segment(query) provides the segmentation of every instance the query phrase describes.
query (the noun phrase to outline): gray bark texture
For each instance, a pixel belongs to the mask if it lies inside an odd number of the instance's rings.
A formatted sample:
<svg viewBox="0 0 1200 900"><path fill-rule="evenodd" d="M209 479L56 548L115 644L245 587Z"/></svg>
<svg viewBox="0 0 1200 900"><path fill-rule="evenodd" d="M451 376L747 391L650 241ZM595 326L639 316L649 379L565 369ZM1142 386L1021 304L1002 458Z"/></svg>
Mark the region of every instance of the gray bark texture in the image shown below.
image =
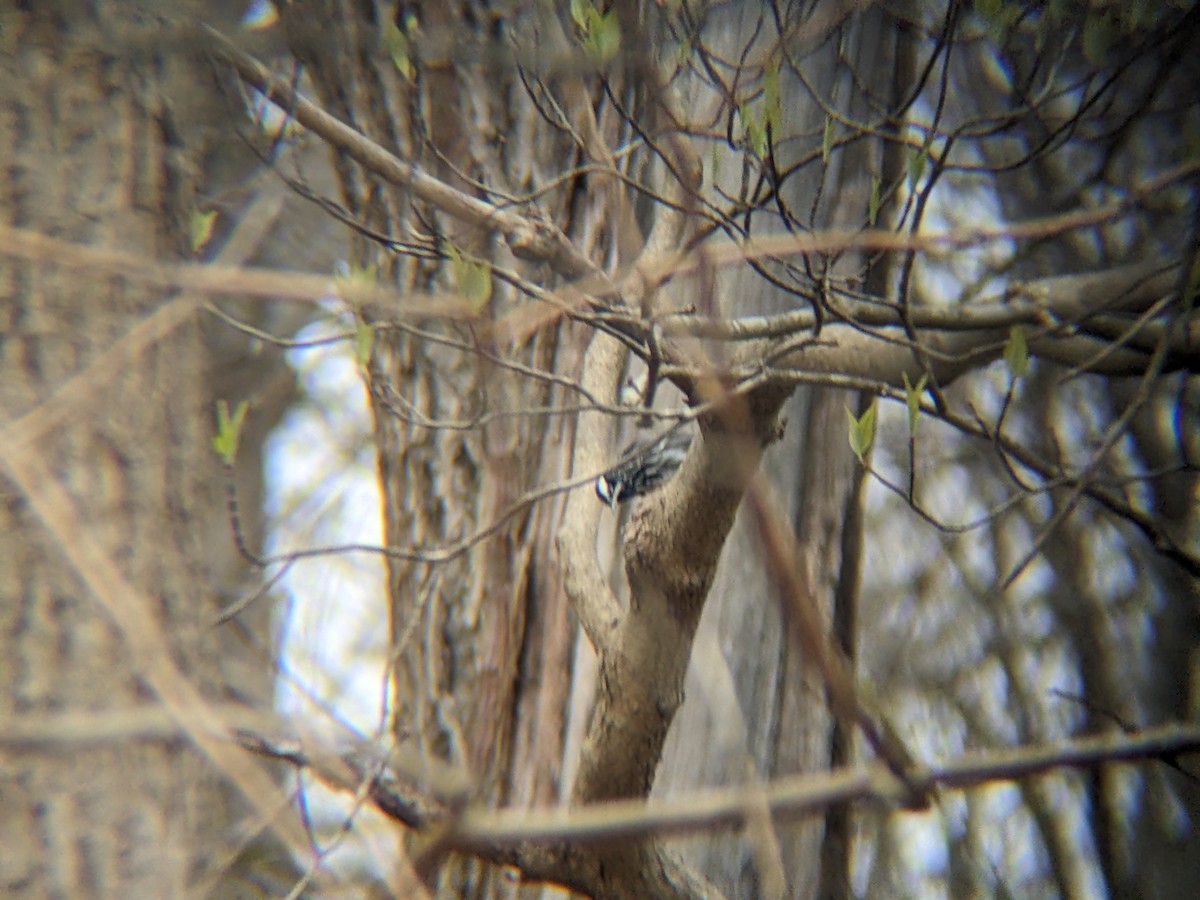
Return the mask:
<svg viewBox="0 0 1200 900"><path fill-rule="evenodd" d="M830 768L834 727L821 678L789 635L772 576L763 563L760 535L742 515L722 552L720 567L698 631L686 688L688 696L673 724L654 789L655 797L682 795L699 786L759 783L770 778ZM845 439L845 405L857 405L853 392L803 388L783 407L784 435L764 456L763 472L784 504L815 578L813 599L830 629L835 617L835 593L841 570L841 541L854 480L854 458ZM806 85L785 69L780 75L783 104L779 134L812 136L779 145L777 164L783 170L817 149L826 117L816 98L833 101L851 118L869 117L865 92L884 97L896 72L896 43L904 40L881 16L868 13L847 24L840 37L803 55ZM812 897L819 888L824 821L812 818L769 826L714 834L687 842L684 856L733 897L781 896ZM867 143L837 157L837 164L789 180L781 193L788 209L805 211L812 229L850 226L864 217L871 173L883 165L882 145ZM774 29L764 29L758 4L733 4L708 19L704 42L721 56L738 59L749 45L757 53L777 39ZM744 269L722 275L717 292L721 314L730 317L789 312L797 299ZM712 180L727 190L737 181L739 161L731 154ZM711 88L697 84L688 109L712 103ZM839 261L837 272L858 272L862 257L849 253ZM756 234L783 233L783 225L764 217ZM852 71L866 79L856 85Z"/></svg>
<svg viewBox="0 0 1200 900"><path fill-rule="evenodd" d="M270 706L271 674L267 649L214 624L219 610L250 583L231 536L222 471L210 444L215 399L254 401L236 470L248 541L260 540L261 442L291 392L277 352L250 358L244 336L215 329L195 298L122 274L123 257L140 270L192 257L187 227L207 165L217 160L226 182L246 169L245 151L211 153L231 123L206 59L192 50L189 36L124 2L34 4L0 10L0 162L0 226L8 228L0 271L0 655L4 660L0 698L0 893L16 897L173 897L206 890L222 877L237 896L237 859L256 835L234 827L245 820L247 787L273 797L274 779L208 733L220 711ZM260 202L263 231L222 220L215 243L225 264L243 264L257 252L279 209ZM249 633L264 641L267 607L261 603L242 617ZM221 21L212 3L174 11ZM272 843L281 873L291 868L281 845ZM32 235L63 243L39 246Z"/></svg>
<svg viewBox="0 0 1200 900"><path fill-rule="evenodd" d="M0 10L0 560L0 890L20 896L314 895L344 889L445 897L836 898L943 891L958 895L1182 897L1197 877L1196 790L1180 748L1194 746L1197 616L1197 196L1196 10L1177 5L836 3L387 3L291 0L261 33L199 2L171 12L100 0ZM227 725L266 716L276 655L252 557L263 541L261 447L295 393L282 350L315 301L336 312L368 401L386 547L365 547L386 566L387 703L378 735L341 732L353 754ZM397 853L350 877L321 852L263 757L281 761L359 803L338 843L380 809ZM696 436L676 475L614 513L590 489L633 435L664 428L678 412ZM236 463L224 472L210 446L215 401L250 405ZM278 141L243 114L251 97L267 95L292 125ZM200 209L222 213L206 249L191 246ZM702 804L687 806L706 787L741 789ZM870 449L856 445L879 409Z"/></svg>

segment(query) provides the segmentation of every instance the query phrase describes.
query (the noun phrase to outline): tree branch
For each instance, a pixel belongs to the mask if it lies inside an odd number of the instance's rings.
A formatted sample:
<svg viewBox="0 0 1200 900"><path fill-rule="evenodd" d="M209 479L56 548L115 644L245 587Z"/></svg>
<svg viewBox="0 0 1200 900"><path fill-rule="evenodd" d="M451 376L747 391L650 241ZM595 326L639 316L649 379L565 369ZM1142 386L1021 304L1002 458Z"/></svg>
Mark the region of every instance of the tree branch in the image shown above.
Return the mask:
<svg viewBox="0 0 1200 900"><path fill-rule="evenodd" d="M894 809L909 797L908 789L882 761L824 773L799 775L776 780L765 786L699 790L684 798L649 804L639 800L622 800L566 809L464 810L450 798L461 795L455 787L439 796L414 794L417 777L389 767L387 758L361 748L339 756L298 743L239 730L236 741L250 752L310 769L323 782L336 791L355 792L370 781L367 797L384 815L415 829L445 828L442 840L447 846L500 864L520 867L523 877L551 881L593 894L602 875L587 863L581 845L742 826L756 807L766 806L773 815L789 818L818 814L834 804L862 803ZM1120 731L1045 744L973 752L909 773L909 779L940 790L964 790L999 781L1017 781L1040 776L1059 768L1085 768L1107 763L1158 760L1175 764L1181 756L1200 752L1200 725L1171 723L1135 733Z"/></svg>
<svg viewBox="0 0 1200 900"><path fill-rule="evenodd" d="M505 210L456 189L411 164L405 162L303 97L287 81L276 78L261 63L242 51L221 33L207 25L202 27L213 53L233 67L240 78L290 114L302 125L325 141L389 183L408 188L418 197L451 216L485 230L495 230L502 234L516 257L546 262L567 279L599 275L599 270L556 225L543 218L520 214Z"/></svg>

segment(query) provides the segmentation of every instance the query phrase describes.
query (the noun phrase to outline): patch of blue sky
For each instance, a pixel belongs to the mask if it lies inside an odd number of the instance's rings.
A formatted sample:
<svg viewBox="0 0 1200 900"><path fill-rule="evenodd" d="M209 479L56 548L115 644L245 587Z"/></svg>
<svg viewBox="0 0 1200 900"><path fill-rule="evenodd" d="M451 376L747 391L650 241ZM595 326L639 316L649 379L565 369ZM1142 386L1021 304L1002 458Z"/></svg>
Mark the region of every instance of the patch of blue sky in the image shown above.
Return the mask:
<svg viewBox="0 0 1200 900"><path fill-rule="evenodd" d="M266 508L270 524L265 551L272 555L308 548L359 544L381 546L383 534L369 410L350 339L289 350L286 359L298 378L302 399L291 407L265 445ZM380 555L366 552L341 552L297 560L285 569L272 594L276 598L275 637L281 674L276 683L276 709L300 731L337 744L346 739L345 725L368 739L382 734L385 720L387 621L384 561ZM336 871L376 877L395 866L394 834L370 808L356 807L351 799L309 785L305 799L321 845L337 847L322 863ZM331 295L325 302L327 316L302 328L294 338L308 343L353 332L353 320L337 313L340 305ZM344 832L343 824L353 814L355 828Z"/></svg>
<svg viewBox="0 0 1200 900"><path fill-rule="evenodd" d="M251 0L242 16L239 25L248 30L262 30L275 24L278 20L278 15L274 4L268 0Z"/></svg>
<svg viewBox="0 0 1200 900"><path fill-rule="evenodd" d="M267 510L274 526L268 539L268 553L282 553L311 547L382 543L382 524L365 394L350 347L344 342L288 351L288 361L296 373L305 399L292 407L266 446ZM278 636L284 663L293 676L364 733L377 732L381 717L386 630L383 560L378 554L348 551L299 560L288 566L276 589L285 595ZM312 712L311 704L286 680L280 681L278 700L283 713ZM322 321L306 326L295 337L303 342L346 331L341 321Z"/></svg>

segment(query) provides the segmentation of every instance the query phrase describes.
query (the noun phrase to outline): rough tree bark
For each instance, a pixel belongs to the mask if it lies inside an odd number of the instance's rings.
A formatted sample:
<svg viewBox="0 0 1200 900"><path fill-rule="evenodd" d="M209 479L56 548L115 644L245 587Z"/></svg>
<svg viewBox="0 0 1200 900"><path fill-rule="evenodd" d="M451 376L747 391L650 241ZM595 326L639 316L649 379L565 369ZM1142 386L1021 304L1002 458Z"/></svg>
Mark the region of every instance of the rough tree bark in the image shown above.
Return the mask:
<svg viewBox="0 0 1200 900"><path fill-rule="evenodd" d="M689 697L671 730L655 792L664 797L696 786L737 783L830 768L834 727L820 678L788 635L770 575L762 563L759 534L742 517L730 536L698 636L697 654L689 673ZM830 627L838 615L834 598L842 573L842 542L853 493L854 459L845 440L845 405L857 405L852 393L803 387L782 411L787 433L765 456L763 466L773 488L784 498L813 577L814 597ZM787 45L803 61L806 84L785 69L780 75L784 103L780 135L819 135L825 123L824 103L834 103L852 120L869 117L868 97L886 97L892 84L904 83L895 46L906 39L886 15L873 11L836 30L837 38ZM815 820L778 825L778 835L750 828L741 836L721 834L689 842L688 858L734 896L764 895L812 896L823 873L820 857L823 823ZM835 162L788 181L781 192L788 209L807 212L813 229L853 227L865 218L872 173L894 178L884 159L882 142L863 141ZM711 17L704 41L726 58L740 58L747 43L766 60L776 32L762 29L758 4L738 4ZM796 298L770 285L754 272L744 270L721 277L719 292L721 314L732 317L794 310ZM776 165L783 171L812 151L813 145L794 140L776 148ZM865 273L863 254L848 253L828 263L832 278ZM736 182L736 158L729 158L713 179L724 187ZM757 235L784 228L767 219L758 224ZM714 99L700 86L696 99L699 109Z"/></svg>
<svg viewBox="0 0 1200 900"><path fill-rule="evenodd" d="M675 177L655 217L628 219L611 189L618 145L629 134L673 133L666 93L632 51L601 84L562 68L564 23L541 9L514 12L513 33L534 35L517 90L507 51L490 58L477 19L446 19L444 9L425 8L421 19L377 20L374 8L347 20L333 4L289 4L284 14L293 53L304 61L326 108L383 146L367 146L274 83L270 92L338 146L343 203L363 226L403 242L412 255L399 261L364 242L353 258L359 268L375 267L401 288L399 301L360 310L376 338L367 362L386 505L394 650L393 737L470 773L480 802L497 802L512 787L531 796L508 735L534 745L534 729L495 719L495 710L550 711L548 706L528 702L520 671L552 672L528 628L530 599L556 595L553 581L530 581L550 547L529 550L526 534L548 541L545 510L504 519L487 535L500 549L462 541L551 471L562 472L562 454L523 418L552 378L527 379L529 361L571 363L581 358L561 313L604 312L626 320L593 319L641 350L697 404L713 399L711 362L689 351L688 328L754 328L755 319L715 323L723 299L744 286L719 274L705 248L659 297L654 273L635 264L628 281L606 285L601 267L625 276L635 227L646 225L646 253L675 251L689 230L671 222L696 201L701 165L678 145L658 152ZM890 281L876 270L859 279L864 251L916 250L924 238L846 230L765 242L810 264L823 253L840 254L846 270L787 275L797 292L839 319L808 340L800 331L821 324L788 308L786 337L769 354L778 368L738 401L700 416L700 438L675 482L640 505L624 532L629 601L624 608L593 559L599 511L584 491L569 495L557 546L566 591L599 658L598 695L571 795L574 802L644 797L656 774L667 730L681 704L685 668L727 531L782 403L804 373L895 391L926 373L941 387L1000 356L1012 325L1087 317L1093 304L1120 300L1122 312L1143 310L1170 291L1171 267L1158 264L1010 287L1009 296L961 310L908 307L909 293L889 306ZM785 565L804 569L812 615L804 652L822 658L821 692L836 693L825 636L831 619L847 651L853 644L852 588L855 579L856 491L832 402L815 404L804 422L824 441L808 467L799 531L807 552ZM513 857L526 875L553 879L602 896L705 896L712 888L685 874L655 842L595 848L525 848ZM835 154L819 190L809 185L811 223L790 217L792 225L861 224L872 201L862 171L879 163L889 193L905 183L896 161L880 160L861 146ZM744 877L746 853L736 849L709 869L738 890L812 890L817 841L805 835L790 874L766 827L754 835L756 876ZM877 63L893 55L872 14L804 24L841 54L858 40L869 62L832 80L831 93L865 85L861 73L911 72L914 62L901 51L892 68ZM578 394L611 406L624 373L617 345L599 332L586 340ZM579 415L573 472L595 474L612 456L610 411L587 408ZM1102 342L1053 327L1029 343L1034 354L1065 362L1085 361ZM830 817L840 833L826 842L819 891L847 893L849 820ZM408 297L419 289L447 290L447 315L418 331L404 319ZM1144 345L1107 349L1097 371L1134 375L1148 360ZM487 874L465 862L446 869L444 890L491 892ZM844 756L849 734L833 736L823 722L811 753L821 767ZM692 286L696 316L666 317L663 304L682 282ZM617 4L623 47L638 48L639 6ZM740 117L746 131L718 146L755 143L747 112L730 101L723 110L728 129ZM769 63L743 59L747 98L768 81ZM873 92L897 109L913 99L899 73L890 89ZM491 259L487 290L472 286L475 256ZM577 285L552 296L541 263ZM733 678L704 686L737 709ZM809 123L809 164L829 153L818 146L818 115ZM747 378L764 365L754 349L731 372ZM625 91L630 75L647 87L647 110ZM921 346L870 330L900 324ZM518 198L532 188L545 219L537 220ZM528 278L521 290L546 305L523 304L505 286ZM627 124L613 110L625 102L648 118ZM238 62L243 77L264 88L265 74ZM1192 346L1185 337L1170 365L1185 365ZM787 650L782 641L768 652L767 674ZM544 171L562 172L562 156L579 164L546 184ZM426 874L440 861L434 851L420 859ZM496 360L498 337L516 366ZM853 710L852 679L839 671ZM652 315L665 322L657 335L648 322ZM742 190L757 174L747 163ZM739 189L721 185L735 206ZM728 757L714 767L727 777ZM504 135L500 150L485 139Z"/></svg>
<svg viewBox="0 0 1200 900"><path fill-rule="evenodd" d="M186 37L122 3L8 5L0 15L0 149L5 173L0 191L0 219L7 230L0 274L0 654L6 660L0 702L0 755L7 785L0 795L0 891L7 896L180 896L224 878L249 838L233 829L254 803L287 802L266 771L214 736L219 719L244 703L269 708L273 676L268 657L214 622L220 607L244 588L247 571L230 538L223 475L210 445L214 399L256 398L238 470L247 536L254 543L261 531L256 499L262 492L258 447L289 393L279 354L260 355L248 365L244 343L209 329L195 297L170 294L155 286L75 268L72 245L158 263L191 257L187 226L212 140L232 127L205 58L188 51ZM259 247L263 232L235 228L219 258L239 265ZM245 626L263 637L267 608L262 603L244 614ZM12 228L68 242L38 251ZM214 4L195 4L191 12L222 21ZM223 162L244 171L245 157L226 153ZM292 825L287 840L302 849L302 834Z"/></svg>

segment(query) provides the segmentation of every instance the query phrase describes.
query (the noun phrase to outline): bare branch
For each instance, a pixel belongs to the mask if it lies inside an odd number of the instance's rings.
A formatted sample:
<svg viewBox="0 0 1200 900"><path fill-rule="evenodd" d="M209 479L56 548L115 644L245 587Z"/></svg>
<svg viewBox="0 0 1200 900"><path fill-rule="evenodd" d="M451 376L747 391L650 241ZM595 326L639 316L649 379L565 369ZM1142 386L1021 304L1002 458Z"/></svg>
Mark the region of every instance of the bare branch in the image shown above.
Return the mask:
<svg viewBox="0 0 1200 900"><path fill-rule="evenodd" d="M466 194L427 174L419 168L403 161L301 96L288 82L274 77L267 69L214 29L201 26L210 39L213 52L231 65L242 79L294 116L300 124L317 134L332 147L343 152L386 181L411 189L414 194L452 216L485 230L495 230L503 234L516 257L547 262L568 279L598 274L598 269L554 224L543 218L517 214Z"/></svg>
<svg viewBox="0 0 1200 900"><path fill-rule="evenodd" d="M409 827L427 829L453 818L448 843L497 862L519 865L534 853L532 844L584 844L743 825L756 806L767 806L773 815L791 818L820 813L833 804L865 802L891 809L903 804L910 792L885 763L878 762L825 773L805 774L779 779L764 786L702 790L667 802L646 803L640 800L615 800L571 809L555 808L542 811L518 809L485 810L469 808L457 813L446 797L416 796L412 793L415 777L388 769L388 758L364 750L341 756L318 750L291 739L281 740L244 730L236 741L251 752L311 769L335 791L356 791L362 783L372 783L368 795L383 813ZM1174 764L1182 757L1200 752L1200 726L1178 722L1134 732L1124 730L1045 744L977 751L909 772L909 778L936 790L964 790L999 781L1016 781L1037 777L1059 768L1085 768L1107 763L1158 760ZM560 880L549 873L545 857L533 864L548 880ZM566 875L570 865L563 856L557 863Z"/></svg>

